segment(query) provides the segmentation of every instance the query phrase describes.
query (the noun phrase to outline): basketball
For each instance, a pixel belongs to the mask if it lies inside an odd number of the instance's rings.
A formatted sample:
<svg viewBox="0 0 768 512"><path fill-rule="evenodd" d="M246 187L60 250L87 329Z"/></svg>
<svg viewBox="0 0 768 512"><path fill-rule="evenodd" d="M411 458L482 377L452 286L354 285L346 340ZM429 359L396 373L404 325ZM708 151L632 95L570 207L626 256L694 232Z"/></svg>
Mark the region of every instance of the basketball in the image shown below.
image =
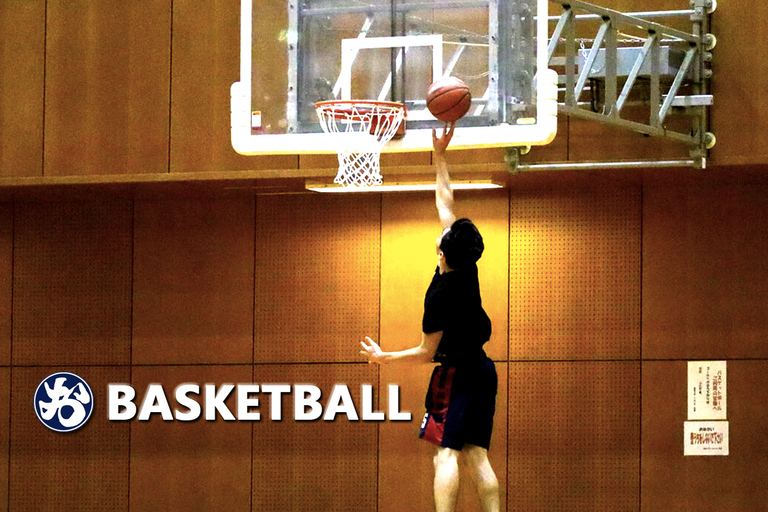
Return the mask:
<svg viewBox="0 0 768 512"><path fill-rule="evenodd" d="M457 121L467 113L471 104L471 95L468 87L461 79L452 76L440 79L430 85L427 91L427 107L431 114L440 121L449 122Z"/></svg>

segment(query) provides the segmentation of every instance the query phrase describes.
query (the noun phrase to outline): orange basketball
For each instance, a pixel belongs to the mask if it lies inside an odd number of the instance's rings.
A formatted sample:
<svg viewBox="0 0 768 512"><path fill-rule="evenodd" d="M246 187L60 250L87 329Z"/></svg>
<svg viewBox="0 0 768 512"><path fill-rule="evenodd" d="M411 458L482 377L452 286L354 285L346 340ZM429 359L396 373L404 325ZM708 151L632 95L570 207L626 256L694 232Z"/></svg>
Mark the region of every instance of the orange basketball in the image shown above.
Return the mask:
<svg viewBox="0 0 768 512"><path fill-rule="evenodd" d="M431 114L439 120L446 122L452 122L457 120L464 116L469 110L471 103L471 95L468 87L461 79L452 76L445 78L439 79L429 86L427 93L427 107Z"/></svg>

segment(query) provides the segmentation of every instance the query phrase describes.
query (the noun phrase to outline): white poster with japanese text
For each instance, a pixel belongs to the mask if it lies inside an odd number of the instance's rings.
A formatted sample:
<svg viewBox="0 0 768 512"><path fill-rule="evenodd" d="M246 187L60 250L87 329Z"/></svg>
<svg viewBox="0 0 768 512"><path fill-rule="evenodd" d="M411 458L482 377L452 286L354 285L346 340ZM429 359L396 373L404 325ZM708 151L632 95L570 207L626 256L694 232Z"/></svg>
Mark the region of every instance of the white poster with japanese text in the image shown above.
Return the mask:
<svg viewBox="0 0 768 512"><path fill-rule="evenodd" d="M727 420L726 379L726 361L688 361L688 420Z"/></svg>
<svg viewBox="0 0 768 512"><path fill-rule="evenodd" d="M729 455L729 421L687 421L684 425L684 456L725 456Z"/></svg>

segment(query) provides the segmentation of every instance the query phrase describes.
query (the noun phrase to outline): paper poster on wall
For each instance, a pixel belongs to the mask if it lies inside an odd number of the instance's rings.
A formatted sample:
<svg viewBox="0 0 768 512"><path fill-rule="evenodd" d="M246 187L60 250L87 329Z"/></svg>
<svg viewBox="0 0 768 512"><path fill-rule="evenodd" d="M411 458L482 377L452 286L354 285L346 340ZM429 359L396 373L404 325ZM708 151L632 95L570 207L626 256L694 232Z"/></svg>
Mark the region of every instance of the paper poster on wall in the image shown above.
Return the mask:
<svg viewBox="0 0 768 512"><path fill-rule="evenodd" d="M684 456L725 456L729 455L729 421L687 421L684 425Z"/></svg>
<svg viewBox="0 0 768 512"><path fill-rule="evenodd" d="M726 361L688 361L688 420L727 420L726 379Z"/></svg>

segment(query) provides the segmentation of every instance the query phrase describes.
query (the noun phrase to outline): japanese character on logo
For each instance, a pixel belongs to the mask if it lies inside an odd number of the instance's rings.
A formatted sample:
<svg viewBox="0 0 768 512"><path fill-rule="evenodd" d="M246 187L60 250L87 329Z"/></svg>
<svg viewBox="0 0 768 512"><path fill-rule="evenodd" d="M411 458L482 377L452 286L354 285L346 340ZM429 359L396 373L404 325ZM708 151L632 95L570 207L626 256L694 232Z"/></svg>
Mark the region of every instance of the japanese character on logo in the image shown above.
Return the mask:
<svg viewBox="0 0 768 512"><path fill-rule="evenodd" d="M89 386L84 380L75 374L64 372L60 372L49 376L40 383L35 393L35 410L38 417L43 424L52 430L59 432L69 432L81 427L90 417L93 407L93 396Z"/></svg>

